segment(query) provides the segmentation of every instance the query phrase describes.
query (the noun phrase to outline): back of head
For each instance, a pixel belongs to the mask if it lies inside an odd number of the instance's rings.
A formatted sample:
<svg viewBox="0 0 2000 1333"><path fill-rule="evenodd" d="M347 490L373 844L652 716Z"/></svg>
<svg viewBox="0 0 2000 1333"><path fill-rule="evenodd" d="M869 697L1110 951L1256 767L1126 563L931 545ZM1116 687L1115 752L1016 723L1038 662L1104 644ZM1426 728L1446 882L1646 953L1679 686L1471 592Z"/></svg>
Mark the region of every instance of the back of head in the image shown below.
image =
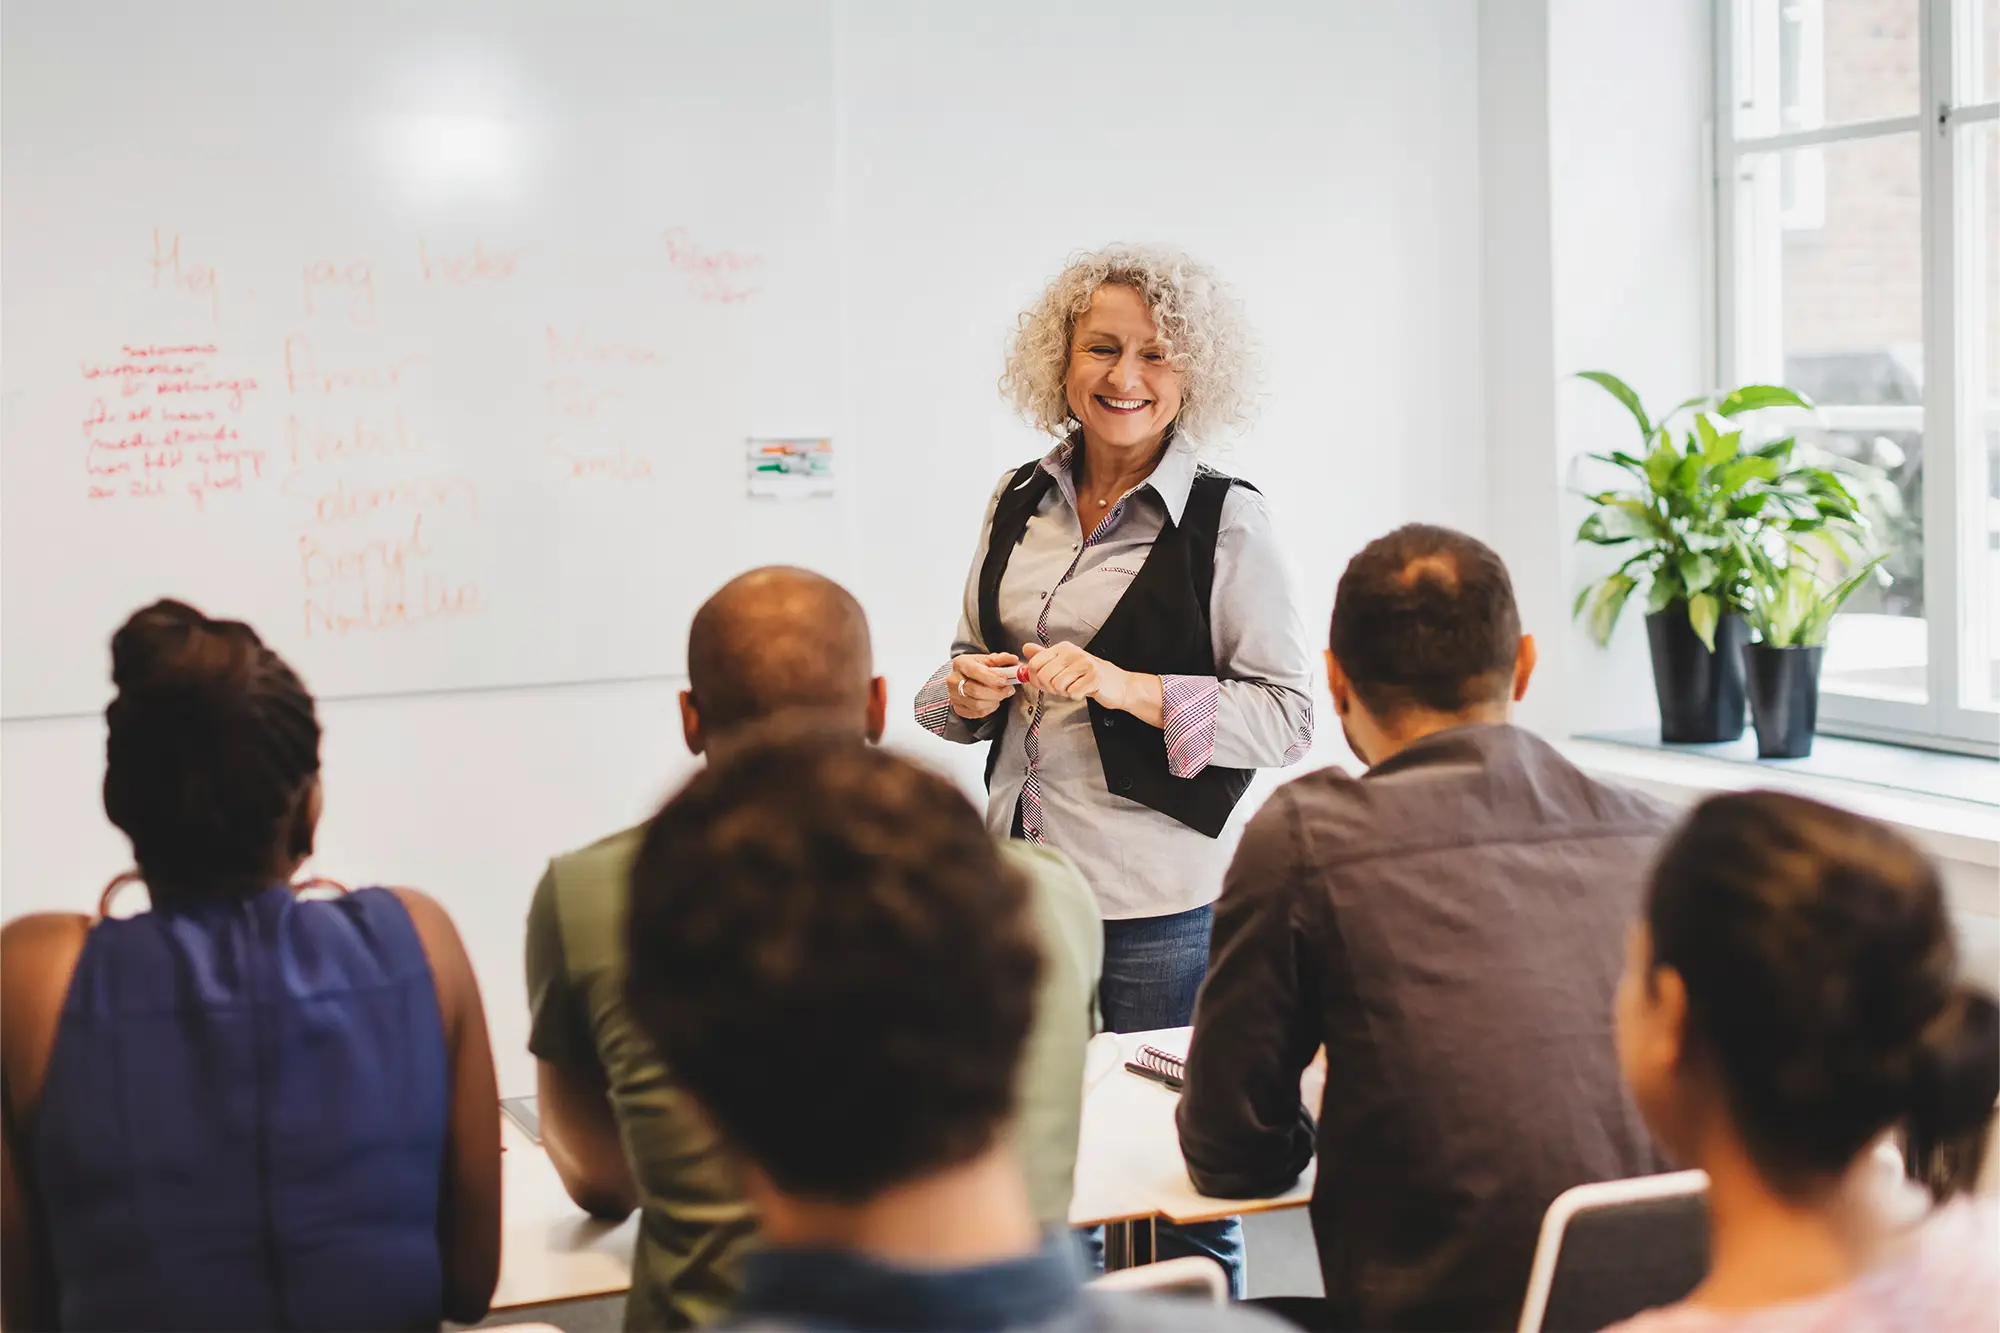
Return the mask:
<svg viewBox="0 0 2000 1333"><path fill-rule="evenodd" d="M1028 1027L1039 963L1024 882L1004 864L980 817L950 782L841 731L792 722L749 735L669 800L648 829L631 875L627 998L633 1013L727 1140L787 1194L856 1203L899 1183L970 1160L986 1149L1010 1108L1017 1061Z"/></svg>
<svg viewBox="0 0 2000 1333"><path fill-rule="evenodd" d="M214 620L181 603L163 600L134 614L112 637L112 677L117 693L107 710L108 741L103 793L106 813L131 841L137 863L146 880L186 890L252 885L287 859L310 852L310 825L300 815L319 767L319 727L312 698L292 669L241 622Z"/></svg>
<svg viewBox="0 0 2000 1333"><path fill-rule="evenodd" d="M1880 824L1810 800L1771 791L1718 795L1700 804L1667 846L1655 870L1646 908L1656 965L1675 968L1687 987L1689 1052L1711 1060L1726 1092L1730 1113L1761 1174L1778 1189L1794 1193L1848 1165L1883 1128L1900 1123L1927 1143L1959 1138L1984 1126L2000 1089L2000 1027L1993 998L1960 982L1955 942L1936 868L1908 841Z"/></svg>
<svg viewBox="0 0 2000 1333"><path fill-rule="evenodd" d="M821 710L833 715L858 716L867 701L873 672L868 623L859 602L838 583L803 568L775 566L753 570L730 581L699 608L691 625L688 650L690 688L704 725L711 735L793 709Z"/></svg>
<svg viewBox="0 0 2000 1333"><path fill-rule="evenodd" d="M1508 572L1496 552L1478 540L1447 528L1411 523L1371 542L1350 561L1339 582L1330 630L1329 648L1366 708L1384 718L1413 706L1447 714L1508 698L1520 639L1520 621Z"/></svg>

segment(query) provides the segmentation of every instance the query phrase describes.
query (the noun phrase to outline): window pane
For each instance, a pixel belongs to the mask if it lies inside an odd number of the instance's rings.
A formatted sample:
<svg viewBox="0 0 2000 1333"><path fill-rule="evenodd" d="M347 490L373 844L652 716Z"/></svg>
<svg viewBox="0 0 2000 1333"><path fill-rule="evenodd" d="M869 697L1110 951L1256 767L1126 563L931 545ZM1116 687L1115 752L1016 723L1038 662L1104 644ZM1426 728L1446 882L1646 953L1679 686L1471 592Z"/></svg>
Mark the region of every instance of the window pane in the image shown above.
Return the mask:
<svg viewBox="0 0 2000 1333"><path fill-rule="evenodd" d="M1912 114L1919 110L1919 25L1921 0L1737 0L1738 137L1749 138Z"/></svg>
<svg viewBox="0 0 2000 1333"><path fill-rule="evenodd" d="M1971 73L1971 87L1962 100L1976 102L2000 100L2000 0L1963 0L1957 20L1958 30L1963 33L1962 44L1969 53L1968 65Z"/></svg>
<svg viewBox="0 0 2000 1333"><path fill-rule="evenodd" d="M1802 454L1817 454L1846 475L1869 518L1876 548L1888 551L1886 586L1864 586L1835 621L1824 672L1826 690L1921 702L1927 697L1928 642L1924 600L1922 219L1919 144L1915 134L1897 134L1781 153L1748 155L1739 162L1736 303L1738 380L1786 383L1822 405L1819 420L1797 424ZM1815 176L1824 195L1815 220L1786 205L1785 183ZM1810 174L1800 168L1808 157L1817 161Z"/></svg>
<svg viewBox="0 0 2000 1333"><path fill-rule="evenodd" d="M1960 130L1960 291L1965 304L1960 321L1966 410L1960 452L1960 487L1969 499L1963 513L1964 537L1961 559L1962 603L1967 610L1962 632L1963 664L1961 694L1964 706L1990 709L2000 705L2000 124L1985 122Z"/></svg>

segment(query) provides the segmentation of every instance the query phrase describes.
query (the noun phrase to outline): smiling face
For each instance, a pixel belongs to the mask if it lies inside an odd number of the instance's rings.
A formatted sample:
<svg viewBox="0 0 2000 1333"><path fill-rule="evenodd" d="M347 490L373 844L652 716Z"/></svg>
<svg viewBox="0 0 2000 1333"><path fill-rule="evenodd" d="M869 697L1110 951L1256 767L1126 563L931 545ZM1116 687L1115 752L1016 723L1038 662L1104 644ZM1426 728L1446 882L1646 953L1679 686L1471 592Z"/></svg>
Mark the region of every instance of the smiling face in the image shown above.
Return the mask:
<svg viewBox="0 0 2000 1333"><path fill-rule="evenodd" d="M1069 407L1084 429L1087 441L1116 448L1152 447L1157 444L1181 409L1182 374L1172 367L1154 321L1141 294L1129 286L1105 284L1096 291L1087 310L1077 318L1065 382Z"/></svg>

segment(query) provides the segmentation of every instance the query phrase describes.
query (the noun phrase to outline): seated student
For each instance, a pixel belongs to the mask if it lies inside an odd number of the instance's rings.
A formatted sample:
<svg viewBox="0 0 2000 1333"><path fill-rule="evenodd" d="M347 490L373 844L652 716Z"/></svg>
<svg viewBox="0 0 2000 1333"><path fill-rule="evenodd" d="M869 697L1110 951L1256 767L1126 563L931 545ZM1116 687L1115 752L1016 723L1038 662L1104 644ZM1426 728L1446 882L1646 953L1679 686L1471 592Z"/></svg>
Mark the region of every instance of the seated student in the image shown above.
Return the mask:
<svg viewBox="0 0 2000 1333"><path fill-rule="evenodd" d="M104 807L130 841L152 910L120 920L51 913L17 919L0 931L0 1061L5 1074L4 1321L7 1329L412 1329L483 1317L497 1279L500 1237L500 1144L494 1072L476 980L451 922L439 905L412 890L362 889L331 900L298 900L288 884L311 852L320 805L318 720L300 678L247 627L165 600L135 614L113 637Z"/></svg>
<svg viewBox="0 0 2000 1333"><path fill-rule="evenodd" d="M762 1244L747 1255L735 1327L851 1330L1224 1329L1269 1327L1268 1317L1180 1303L1085 1293L1071 1234L1039 1225L1005 1127L1035 1002L1041 951L1024 873L987 833L980 815L948 780L861 743L851 731L791 730L772 739L742 741L674 796L648 828L631 871L627 1006L720 1136L760 1220Z"/></svg>
<svg viewBox="0 0 2000 1333"><path fill-rule="evenodd" d="M1676 1158L1709 1173L1710 1273L1684 1303L1619 1326L1637 1333L1811 1330L1815 1333L1990 1333L2000 1322L2000 1214L1993 1199L1933 1203L1907 1180L1885 1192L1871 1168L1871 1145L1892 1125L1932 1142L1979 1135L2000 1092L2000 1021L1993 998L1959 981L1955 945L1937 872L1916 848L1881 825L1812 801L1769 791L1716 796L1700 804L1663 853L1631 942L1617 1006L1620 1063L1646 1119Z"/></svg>
<svg viewBox="0 0 2000 1333"><path fill-rule="evenodd" d="M626 880L644 830L639 826L552 861L534 897L528 921L527 972L544 1141L573 1199L598 1215L624 1216L638 1200L644 1210L626 1313L628 1329L683 1328L711 1322L733 1301L741 1286L740 1261L754 1230L746 1201L685 1093L630 1022L621 994ZM745 573L716 593L695 615L689 639L690 690L681 695L685 739L694 753L722 753L742 728L785 709L813 709L862 739L878 740L884 728L886 684L873 674L868 626L860 604L835 582L808 571L778 566ZM1009 841L1000 855L1029 879L1046 965L1028 1046L1015 1125L1036 1218L1045 1227L1067 1221L1081 1106L1083 1051L1093 1032L1103 937L1095 900L1074 866L1055 850Z"/></svg>
<svg viewBox="0 0 2000 1333"><path fill-rule="evenodd" d="M1618 1081L1608 1014L1628 921L1668 815L1647 799L1593 780L1508 718L1535 668L1534 640L1522 633L1507 569L1488 546L1448 529L1411 524L1371 543L1350 562L1338 585L1328 661L1331 696L1351 748L1370 768L1360 779L1330 767L1283 785L1249 824L1224 883L1177 1122L1195 1185L1217 1196L1271 1195L1290 1186L1318 1148L1319 1168L1311 1212L1324 1280L1325 1307L1296 1313L1330 1327L1492 1329L1518 1319L1542 1213L1569 1186L1657 1170L1655 1149ZM1317 1126L1299 1107L1299 1074L1324 1043L1327 1081Z"/></svg>

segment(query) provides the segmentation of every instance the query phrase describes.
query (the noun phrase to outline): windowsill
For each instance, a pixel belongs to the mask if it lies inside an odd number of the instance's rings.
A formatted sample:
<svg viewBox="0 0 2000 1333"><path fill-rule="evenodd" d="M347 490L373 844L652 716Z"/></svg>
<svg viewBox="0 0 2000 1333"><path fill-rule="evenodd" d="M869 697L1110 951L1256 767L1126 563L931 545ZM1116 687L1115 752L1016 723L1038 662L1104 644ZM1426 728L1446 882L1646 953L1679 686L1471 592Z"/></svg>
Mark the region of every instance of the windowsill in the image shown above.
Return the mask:
<svg viewBox="0 0 2000 1333"><path fill-rule="evenodd" d="M1898 828L1933 856L1963 869L1946 877L1959 905L1996 916L2000 911L2000 762L1826 736L1816 738L1814 756L1804 760L1756 760L1754 738L1718 746L1662 745L1654 732L1622 732L1574 737L1559 743L1560 750L1581 768L1597 776L1642 789L1674 805L1689 805L1716 791L1767 788L1787 791L1842 806Z"/></svg>
<svg viewBox="0 0 2000 1333"><path fill-rule="evenodd" d="M1790 774L1866 785L1904 793L1993 806L1993 817L2000 820L2000 764L1990 759L1826 735L1815 736L1812 755L1800 759L1764 760L1757 757L1755 736L1748 729L1739 741L1714 744L1663 744L1656 730L1649 728L1581 735L1576 740L1609 743L1661 754L1684 755L1742 766L1758 772L1757 785L1763 785L1772 774Z"/></svg>

